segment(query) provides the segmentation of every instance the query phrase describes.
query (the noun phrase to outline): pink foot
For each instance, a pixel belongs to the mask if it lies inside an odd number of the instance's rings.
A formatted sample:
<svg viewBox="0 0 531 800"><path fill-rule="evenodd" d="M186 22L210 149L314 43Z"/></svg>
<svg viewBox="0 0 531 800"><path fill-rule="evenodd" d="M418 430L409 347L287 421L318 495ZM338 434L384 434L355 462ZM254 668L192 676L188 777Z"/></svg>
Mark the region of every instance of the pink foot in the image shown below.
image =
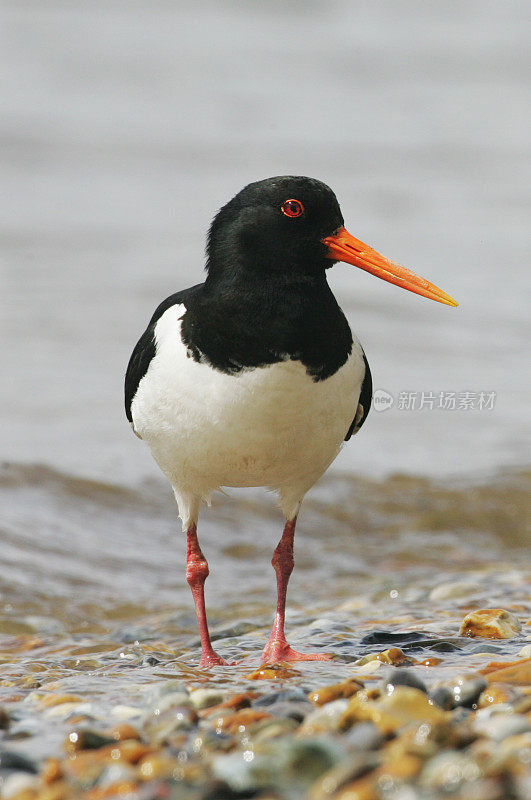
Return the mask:
<svg viewBox="0 0 531 800"><path fill-rule="evenodd" d="M283 642L278 640L267 644L262 653L262 663L294 662L307 661L330 661L333 657L330 653L320 653L304 654L293 649L286 641Z"/></svg>
<svg viewBox="0 0 531 800"><path fill-rule="evenodd" d="M203 669L207 669L216 666L225 665L229 665L229 663L214 651L213 651L207 655L203 654L197 668Z"/></svg>

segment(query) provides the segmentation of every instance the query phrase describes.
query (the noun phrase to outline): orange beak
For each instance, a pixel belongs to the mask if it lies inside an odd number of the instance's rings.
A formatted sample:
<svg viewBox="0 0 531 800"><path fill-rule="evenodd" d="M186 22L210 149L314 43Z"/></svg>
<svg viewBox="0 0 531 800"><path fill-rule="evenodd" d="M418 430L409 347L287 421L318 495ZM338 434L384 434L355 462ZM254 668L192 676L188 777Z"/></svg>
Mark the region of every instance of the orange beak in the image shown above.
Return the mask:
<svg viewBox="0 0 531 800"><path fill-rule="evenodd" d="M410 291L441 303L456 307L458 303L451 297L433 284L409 270L389 260L367 245L352 236L345 228L341 227L335 235L324 238L323 242L328 248L328 258L348 263L358 267L380 278Z"/></svg>

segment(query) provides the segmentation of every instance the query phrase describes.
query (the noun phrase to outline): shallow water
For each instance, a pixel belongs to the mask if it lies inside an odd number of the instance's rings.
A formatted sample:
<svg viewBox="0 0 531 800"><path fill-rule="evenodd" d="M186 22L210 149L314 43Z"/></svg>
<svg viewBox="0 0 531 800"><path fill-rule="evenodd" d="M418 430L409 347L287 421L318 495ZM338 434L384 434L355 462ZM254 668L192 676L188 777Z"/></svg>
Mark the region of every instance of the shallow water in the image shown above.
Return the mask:
<svg viewBox="0 0 531 800"><path fill-rule="evenodd" d="M9 511L0 528L0 545L6 564L0 579L2 651L0 702L16 708L9 746L35 757L53 754L74 719L84 715L103 725L127 712L140 721L149 705L149 687L171 677L195 685L205 681L236 691L250 687L249 673L256 667L271 624L274 605L274 574L268 563L282 525L279 513L266 493L237 493L234 498L217 497L200 526L200 539L211 566L206 596L217 650L238 665L213 669L208 676L198 671L199 645L191 597L184 576L184 536L179 532L170 491L162 481L145 482L135 490L71 477L44 467L11 465L1 470L0 497ZM526 558L530 474L516 471L492 483L461 487L400 475L380 482L346 475L324 479L301 514L296 545L296 566L290 585L287 623L291 641L300 649L321 649L337 655L331 663L298 665L290 682L308 688L351 676L355 659L390 646L373 634L383 630L397 634L393 643L420 661L433 655L443 659L438 666L420 667L431 684L461 669L478 669L493 658L515 657L527 639L525 624L521 636L507 641L484 642L458 637L460 620L473 607L502 607L527 620L531 606ZM45 697L49 694L77 696L77 701L47 708ZM55 519L53 527L44 525L42 519Z"/></svg>

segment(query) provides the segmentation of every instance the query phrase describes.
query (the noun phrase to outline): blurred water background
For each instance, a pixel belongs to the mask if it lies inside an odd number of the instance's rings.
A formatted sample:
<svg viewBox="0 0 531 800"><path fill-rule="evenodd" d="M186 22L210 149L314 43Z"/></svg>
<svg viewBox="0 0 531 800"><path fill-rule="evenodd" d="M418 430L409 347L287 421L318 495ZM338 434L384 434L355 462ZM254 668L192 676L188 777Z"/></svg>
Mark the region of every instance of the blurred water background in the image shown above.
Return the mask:
<svg viewBox="0 0 531 800"><path fill-rule="evenodd" d="M180 609L187 613L164 634L196 633L182 563L183 549L170 493L145 447L133 435L123 414L122 381L129 354L160 299L202 279L205 233L216 210L249 181L277 174L306 174L320 178L336 190L350 232L441 286L461 303L457 310L429 302L342 264L331 270L330 281L367 353L376 387L394 397L392 408L371 414L361 433L346 447L302 515L299 560L290 595L291 608L304 608L334 595L353 596L352 575L378 577L371 597L387 597L395 585L422 583L419 603L445 571L472 568L481 549L495 571L522 541L528 461L529 171L529 4L521 1L395 2L178 2L6 0L2 3L0 149L2 154L0 411L2 591L4 632L50 634L92 625L108 631L122 618L142 620L142 608ZM249 613L266 625L272 608L273 576L266 569L281 523L264 493L236 493L236 502L219 497L201 524L206 553L214 559L208 592L220 621L243 614L234 593L235 574ZM472 393L472 409L400 408L401 393ZM495 408L478 408L480 392L495 393ZM340 536L330 551L327 533ZM392 479L394 472L418 477Z"/></svg>

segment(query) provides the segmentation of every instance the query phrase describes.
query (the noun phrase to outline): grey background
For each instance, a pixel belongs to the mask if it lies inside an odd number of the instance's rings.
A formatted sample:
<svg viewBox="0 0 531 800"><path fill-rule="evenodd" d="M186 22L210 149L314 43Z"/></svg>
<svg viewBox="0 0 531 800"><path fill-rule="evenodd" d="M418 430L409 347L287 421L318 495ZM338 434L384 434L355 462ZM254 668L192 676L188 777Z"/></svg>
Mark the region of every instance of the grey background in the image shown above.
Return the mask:
<svg viewBox="0 0 531 800"><path fill-rule="evenodd" d="M377 474L402 470L433 474L475 474L527 462L529 255L529 5L525 2L220 2L17 2L2 3L0 62L3 110L0 119L3 197L0 224L1 288L1 458L19 462L41 462L69 471L129 483L157 472L146 449L132 436L122 412L122 379L129 354L158 301L171 293L201 280L205 233L214 212L247 182L276 174L308 174L328 182L339 196L348 229L356 236L441 286L462 303L456 310L421 299L346 265L335 266L330 281L367 353L376 386L396 396L402 391L497 391L495 411L389 411L371 414L361 434L343 451L333 468Z"/></svg>

